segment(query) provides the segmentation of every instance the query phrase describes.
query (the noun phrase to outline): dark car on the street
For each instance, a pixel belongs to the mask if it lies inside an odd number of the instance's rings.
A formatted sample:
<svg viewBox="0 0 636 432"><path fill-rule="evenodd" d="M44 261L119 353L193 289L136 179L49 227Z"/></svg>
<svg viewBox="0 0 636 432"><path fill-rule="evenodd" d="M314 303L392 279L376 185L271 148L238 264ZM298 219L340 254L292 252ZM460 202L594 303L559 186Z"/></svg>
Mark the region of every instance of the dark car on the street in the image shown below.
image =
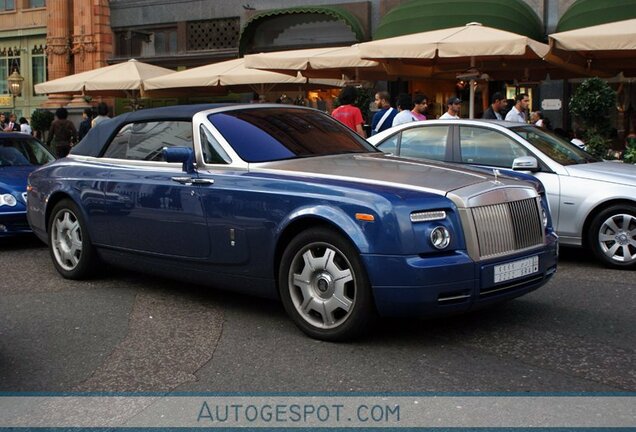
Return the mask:
<svg viewBox="0 0 636 432"><path fill-rule="evenodd" d="M384 154L325 113L304 107L260 104L165 107L124 114L95 127L66 157L30 174L28 219L35 233L49 245L54 267L64 277L74 279L89 278L99 260L129 268L281 300L290 317L309 336L327 340L343 340L367 331L375 316L429 316L461 312L518 297L544 285L556 271L558 248L546 201L532 183L437 162L414 161Z"/></svg>
<svg viewBox="0 0 636 432"><path fill-rule="evenodd" d="M27 179L28 175L38 167L54 160L54 156L36 139L27 134L12 132L0 132L0 237L32 232L26 219Z"/></svg>

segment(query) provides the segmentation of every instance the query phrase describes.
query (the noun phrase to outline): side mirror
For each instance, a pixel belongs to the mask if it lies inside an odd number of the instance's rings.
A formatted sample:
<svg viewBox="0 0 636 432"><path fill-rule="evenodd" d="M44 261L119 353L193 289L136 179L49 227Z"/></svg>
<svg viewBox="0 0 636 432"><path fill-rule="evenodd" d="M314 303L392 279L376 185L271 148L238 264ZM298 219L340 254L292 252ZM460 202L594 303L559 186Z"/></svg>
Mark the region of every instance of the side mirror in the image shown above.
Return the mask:
<svg viewBox="0 0 636 432"><path fill-rule="evenodd" d="M538 162L536 158L532 156L524 156L513 159L512 170L519 171L529 171L534 172L539 171Z"/></svg>
<svg viewBox="0 0 636 432"><path fill-rule="evenodd" d="M184 172L191 174L195 172L195 161L194 152L191 148L185 147L163 147L163 153L164 157L167 162L175 163L179 163L179 162L183 164L182 168Z"/></svg>

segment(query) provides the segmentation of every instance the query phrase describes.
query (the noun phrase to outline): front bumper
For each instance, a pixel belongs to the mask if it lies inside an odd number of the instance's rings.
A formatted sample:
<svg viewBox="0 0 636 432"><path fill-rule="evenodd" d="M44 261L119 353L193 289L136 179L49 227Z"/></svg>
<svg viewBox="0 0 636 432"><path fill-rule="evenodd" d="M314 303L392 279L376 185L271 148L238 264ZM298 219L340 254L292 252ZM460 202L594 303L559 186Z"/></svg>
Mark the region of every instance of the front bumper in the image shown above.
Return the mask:
<svg viewBox="0 0 636 432"><path fill-rule="evenodd" d="M0 212L0 237L16 235L18 234L31 233L32 231L27 221L26 211L19 211L17 212Z"/></svg>
<svg viewBox="0 0 636 432"><path fill-rule="evenodd" d="M399 256L364 255L363 259L367 268L377 309L381 316L403 316L428 317L462 312L521 296L546 284L556 271L558 256L557 236L548 235L545 246L521 253L491 260L479 262L472 261L466 253L458 252L445 256L426 257L414 256L409 257ZM494 283L494 267L538 255L538 272L499 283Z"/></svg>

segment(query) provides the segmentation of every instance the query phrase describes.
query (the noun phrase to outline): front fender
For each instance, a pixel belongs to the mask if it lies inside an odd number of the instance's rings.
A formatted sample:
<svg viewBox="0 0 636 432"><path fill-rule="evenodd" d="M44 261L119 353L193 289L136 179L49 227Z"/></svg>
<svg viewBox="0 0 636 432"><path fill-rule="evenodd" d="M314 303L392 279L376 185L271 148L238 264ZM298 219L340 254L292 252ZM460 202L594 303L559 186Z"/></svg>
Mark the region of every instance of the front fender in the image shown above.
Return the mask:
<svg viewBox="0 0 636 432"><path fill-rule="evenodd" d="M341 209L328 205L309 205L296 209L290 213L282 220L277 229L276 235L279 239L285 230L293 224L307 218L320 219L326 223L335 227L354 244L361 253L370 253L370 245L365 230L365 224L371 224L374 222L364 222L355 220Z"/></svg>

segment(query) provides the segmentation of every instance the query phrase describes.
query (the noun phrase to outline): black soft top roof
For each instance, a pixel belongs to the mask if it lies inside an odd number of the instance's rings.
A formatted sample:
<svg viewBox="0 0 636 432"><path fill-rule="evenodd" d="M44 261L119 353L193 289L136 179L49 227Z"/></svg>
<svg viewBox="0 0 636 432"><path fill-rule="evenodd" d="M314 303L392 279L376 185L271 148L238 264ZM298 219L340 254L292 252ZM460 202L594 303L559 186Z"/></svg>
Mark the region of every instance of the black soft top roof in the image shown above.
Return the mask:
<svg viewBox="0 0 636 432"><path fill-rule="evenodd" d="M100 123L89 131L89 132L80 143L72 148L71 154L96 157L101 154L104 144L110 140L111 136L125 124L134 122L155 121L164 121L168 120L177 121L190 121L195 114L201 111L207 110L229 105L230 104L197 104L195 105L180 105L146 109L136 111L122 114L111 119Z"/></svg>

